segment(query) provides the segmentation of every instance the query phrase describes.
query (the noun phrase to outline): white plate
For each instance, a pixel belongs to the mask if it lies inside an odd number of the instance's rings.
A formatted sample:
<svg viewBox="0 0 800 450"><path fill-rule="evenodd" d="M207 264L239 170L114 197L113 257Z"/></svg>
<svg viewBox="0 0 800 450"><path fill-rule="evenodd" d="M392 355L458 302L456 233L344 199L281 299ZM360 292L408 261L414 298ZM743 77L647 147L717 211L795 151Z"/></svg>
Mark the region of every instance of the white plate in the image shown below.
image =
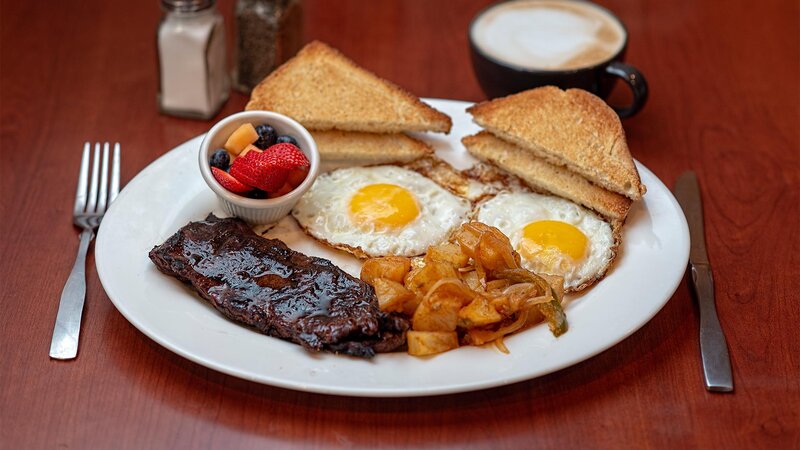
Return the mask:
<svg viewBox="0 0 800 450"><path fill-rule="evenodd" d="M603 281L578 297L570 298L566 308L570 331L556 339L543 324L505 339L511 354L503 354L491 347L465 347L432 357L416 358L403 353L381 354L371 360L307 351L297 345L264 335L226 319L181 283L160 273L147 257L148 252L190 221L203 219L210 211L223 215L214 195L201 179L195 158L202 138L198 137L175 148L142 171L123 190L102 221L95 248L98 273L107 294L121 314L139 330L163 346L199 364L238 377L280 387L321 393L379 397L416 396L469 391L512 383L544 375L585 360L618 343L650 320L666 303L682 279L687 263L689 247L688 229L682 211L671 193L652 172L638 164L640 175L648 190L643 202L634 205L624 229L622 249L612 270ZM453 117L453 129L449 135L422 135L435 146L438 154L459 169L469 167L473 162L460 143L460 137L478 130L465 112L468 102L429 100L429 104ZM289 217L269 232L297 250L331 259L342 268L357 275L361 265L349 255L320 246L301 232Z"/></svg>

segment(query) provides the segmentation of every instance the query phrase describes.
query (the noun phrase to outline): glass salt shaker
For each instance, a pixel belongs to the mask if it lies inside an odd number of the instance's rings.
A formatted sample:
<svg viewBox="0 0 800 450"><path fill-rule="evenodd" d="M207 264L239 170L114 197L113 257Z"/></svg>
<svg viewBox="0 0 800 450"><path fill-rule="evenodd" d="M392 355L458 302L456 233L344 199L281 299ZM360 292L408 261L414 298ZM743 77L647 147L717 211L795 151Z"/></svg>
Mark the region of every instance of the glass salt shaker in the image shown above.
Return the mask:
<svg viewBox="0 0 800 450"><path fill-rule="evenodd" d="M295 54L301 47L303 22L301 0L237 0L235 8L236 40L236 64L234 72L234 89L247 94L265 77L277 67Z"/></svg>
<svg viewBox="0 0 800 450"><path fill-rule="evenodd" d="M183 117L203 119L210 119L217 113L228 98L230 86L226 66L225 32L223 18L216 9L214 0L160 0L164 14L158 28L157 39L159 70L159 87L158 100L159 110L163 113Z"/></svg>

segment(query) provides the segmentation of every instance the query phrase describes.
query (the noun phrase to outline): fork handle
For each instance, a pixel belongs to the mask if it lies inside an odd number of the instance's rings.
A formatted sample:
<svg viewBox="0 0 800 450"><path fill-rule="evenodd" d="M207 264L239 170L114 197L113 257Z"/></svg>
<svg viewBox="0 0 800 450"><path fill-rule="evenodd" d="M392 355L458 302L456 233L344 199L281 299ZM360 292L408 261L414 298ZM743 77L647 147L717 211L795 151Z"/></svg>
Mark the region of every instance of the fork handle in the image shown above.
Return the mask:
<svg viewBox="0 0 800 450"><path fill-rule="evenodd" d="M63 360L74 359L77 354L82 313L86 294L86 286L85 265L88 248L95 233L91 230L84 230L80 236L80 244L74 265L62 292L49 353L51 358Z"/></svg>

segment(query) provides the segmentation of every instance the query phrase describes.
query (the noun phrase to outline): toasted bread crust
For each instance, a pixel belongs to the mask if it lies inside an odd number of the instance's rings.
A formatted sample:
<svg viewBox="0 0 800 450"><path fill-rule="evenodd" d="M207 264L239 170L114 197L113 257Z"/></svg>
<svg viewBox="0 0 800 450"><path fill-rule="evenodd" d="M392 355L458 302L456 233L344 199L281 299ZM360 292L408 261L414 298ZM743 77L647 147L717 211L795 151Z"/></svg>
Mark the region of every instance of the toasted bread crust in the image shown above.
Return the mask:
<svg viewBox="0 0 800 450"><path fill-rule="evenodd" d="M595 211L610 220L624 221L633 202L628 198L595 185L579 175L572 172L563 167L555 165L527 151L516 145L498 138L483 130L479 134L463 137L462 142L470 154L481 160L492 164L520 178L527 184L533 188L565 198Z"/></svg>
<svg viewBox="0 0 800 450"><path fill-rule="evenodd" d="M369 165L393 163L404 163L433 154L433 148L428 144L401 133L383 134L333 130L310 132L315 139L322 161L346 161L353 165Z"/></svg>
<svg viewBox="0 0 800 450"><path fill-rule="evenodd" d="M333 129L380 133L394 133L406 131L433 131L449 133L452 125L450 117L420 101L416 96L362 68L336 50L319 41L313 41L305 46L297 55L278 68L254 88L245 110L261 109L278 112L294 118L308 128L316 130L329 130Z"/></svg>
<svg viewBox="0 0 800 450"><path fill-rule="evenodd" d="M565 91L553 86L546 86L471 106L467 111L472 114L475 122L499 137L517 145L556 165L565 166L596 184L634 200L640 199L645 191L627 145L623 128L617 115L604 101L585 91L578 89L569 89Z"/></svg>

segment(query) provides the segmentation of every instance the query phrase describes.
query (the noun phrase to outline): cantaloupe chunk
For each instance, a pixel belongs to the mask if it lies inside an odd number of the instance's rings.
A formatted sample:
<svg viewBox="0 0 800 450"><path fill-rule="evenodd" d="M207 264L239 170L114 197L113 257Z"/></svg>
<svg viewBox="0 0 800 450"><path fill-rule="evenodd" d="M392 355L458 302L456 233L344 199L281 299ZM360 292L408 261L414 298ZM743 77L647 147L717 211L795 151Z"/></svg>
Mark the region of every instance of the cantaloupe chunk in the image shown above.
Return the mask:
<svg viewBox="0 0 800 450"><path fill-rule="evenodd" d="M247 153L251 151L255 151L256 153L260 153L263 151L252 144L248 144L238 155L238 157L244 157Z"/></svg>
<svg viewBox="0 0 800 450"><path fill-rule="evenodd" d="M247 146L256 142L259 136L252 124L247 123L238 127L230 136L224 145L224 148L231 153L238 156Z"/></svg>

